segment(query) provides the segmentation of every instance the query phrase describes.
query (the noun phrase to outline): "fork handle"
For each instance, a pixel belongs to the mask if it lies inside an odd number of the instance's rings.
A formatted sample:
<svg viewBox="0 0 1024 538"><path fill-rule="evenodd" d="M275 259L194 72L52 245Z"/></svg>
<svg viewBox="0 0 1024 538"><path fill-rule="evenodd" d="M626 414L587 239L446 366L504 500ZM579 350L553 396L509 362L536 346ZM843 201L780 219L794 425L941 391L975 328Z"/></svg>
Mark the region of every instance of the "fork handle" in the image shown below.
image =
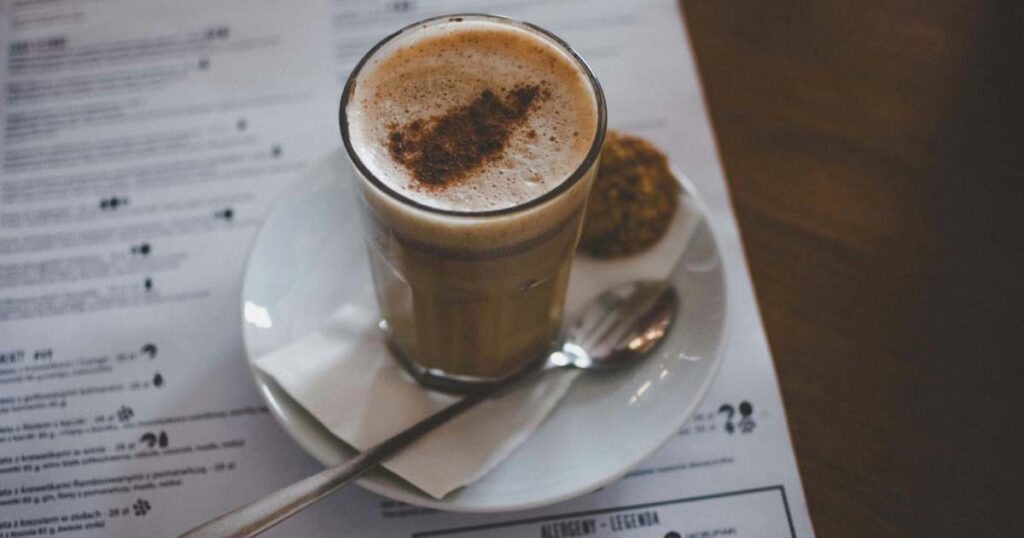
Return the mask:
<svg viewBox="0 0 1024 538"><path fill-rule="evenodd" d="M342 464L326 468L322 471L292 484L261 499L215 518L182 534L179 538L238 538L256 536L323 498L330 493L374 468L384 460L435 428L490 397L501 388L500 384L492 389L473 393L413 425L392 437L374 446Z"/></svg>

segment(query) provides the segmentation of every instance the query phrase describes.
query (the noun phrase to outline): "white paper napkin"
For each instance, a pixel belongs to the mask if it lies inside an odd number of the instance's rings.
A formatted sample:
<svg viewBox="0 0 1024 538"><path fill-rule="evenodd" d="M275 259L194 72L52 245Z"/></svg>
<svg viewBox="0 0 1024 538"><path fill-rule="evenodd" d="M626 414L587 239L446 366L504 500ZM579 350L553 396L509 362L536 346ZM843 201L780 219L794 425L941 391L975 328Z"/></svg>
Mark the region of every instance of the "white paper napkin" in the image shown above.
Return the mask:
<svg viewBox="0 0 1024 538"><path fill-rule="evenodd" d="M361 452L455 401L456 397L419 387L390 356L377 325L376 313L342 307L322 328L256 360L256 365L271 377L332 433ZM497 399L486 401L432 432L384 463L385 467L438 500L458 488L476 481L513 452L541 423L567 391L580 372L565 370L550 372L538 380L519 387ZM571 317L589 300L614 285L644 278L664 279L685 248L701 217L691 201L684 198L665 239L645 255L617 261L600 261L579 257L573 265L566 305L567 316Z"/></svg>

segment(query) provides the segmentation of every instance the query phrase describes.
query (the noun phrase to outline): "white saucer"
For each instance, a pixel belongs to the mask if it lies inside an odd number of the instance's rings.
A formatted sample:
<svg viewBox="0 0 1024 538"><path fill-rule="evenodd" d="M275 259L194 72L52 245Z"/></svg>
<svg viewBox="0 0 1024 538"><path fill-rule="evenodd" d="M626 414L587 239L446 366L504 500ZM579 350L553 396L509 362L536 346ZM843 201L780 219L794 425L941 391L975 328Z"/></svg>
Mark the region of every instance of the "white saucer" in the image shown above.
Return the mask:
<svg viewBox="0 0 1024 538"><path fill-rule="evenodd" d="M720 365L726 326L725 276L718 248L691 186L684 181L683 210L692 213L687 244L674 246L683 253L670 278L681 296L681 307L669 336L646 362L618 374L580 377L559 405L528 440L486 476L438 501L391 473L378 468L358 482L371 491L411 504L451 511L484 512L519 510L552 503L590 492L622 476L678 432L705 395ZM250 360L286 344L318 326L342 305L357 304L359 308L376 311L349 162L339 150L314 165L303 180L275 206L254 244L246 271L242 293L244 345ZM257 384L273 415L296 441L325 466L349 460L356 452L331 434L268 377L252 367ZM569 293L569 304L586 302L578 288L589 282L628 281L638 278L628 262L602 266L602 262L583 259L574 264Z"/></svg>

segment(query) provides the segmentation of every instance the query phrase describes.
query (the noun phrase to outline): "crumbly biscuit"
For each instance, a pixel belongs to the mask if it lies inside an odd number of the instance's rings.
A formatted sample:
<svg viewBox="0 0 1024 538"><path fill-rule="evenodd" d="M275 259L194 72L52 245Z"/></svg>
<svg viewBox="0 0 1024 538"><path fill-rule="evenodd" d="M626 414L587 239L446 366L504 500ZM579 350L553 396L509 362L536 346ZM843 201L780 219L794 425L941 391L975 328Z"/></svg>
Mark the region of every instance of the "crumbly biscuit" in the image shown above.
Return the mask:
<svg viewBox="0 0 1024 538"><path fill-rule="evenodd" d="M600 167L591 192L579 247L582 252L597 258L614 258L632 255L649 249L665 235L678 204L679 183L669 169L666 156L651 143L638 137L622 134L608 130L602 152Z"/></svg>

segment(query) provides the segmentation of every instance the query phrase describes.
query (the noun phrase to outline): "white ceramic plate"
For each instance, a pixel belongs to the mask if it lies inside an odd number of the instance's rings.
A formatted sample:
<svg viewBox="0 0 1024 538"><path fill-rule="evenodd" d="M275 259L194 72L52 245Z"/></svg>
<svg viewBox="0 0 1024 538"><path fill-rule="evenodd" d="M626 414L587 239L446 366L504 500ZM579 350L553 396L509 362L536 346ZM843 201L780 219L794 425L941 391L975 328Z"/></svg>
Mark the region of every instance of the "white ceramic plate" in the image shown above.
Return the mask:
<svg viewBox="0 0 1024 538"><path fill-rule="evenodd" d="M670 278L681 296L681 306L671 333L650 358L636 367L609 375L580 377L560 404L523 445L482 479L437 501L390 472L378 468L358 482L371 491L412 504L452 511L485 512L517 510L553 503L592 491L618 478L655 451L681 428L708 390L720 363L726 325L725 277L718 249L693 188L684 182L685 209L699 213L681 257ZM299 184L286 195L267 218L250 255L242 292L244 344L249 358L255 358L284 345L321 324L342 305L355 303L364 310L376 311L354 193L351 167L340 150L319 161ZM297 442L324 465L339 464L356 452L331 434L268 377L252 367L257 384L273 415ZM622 273L623 283L636 277Z"/></svg>

